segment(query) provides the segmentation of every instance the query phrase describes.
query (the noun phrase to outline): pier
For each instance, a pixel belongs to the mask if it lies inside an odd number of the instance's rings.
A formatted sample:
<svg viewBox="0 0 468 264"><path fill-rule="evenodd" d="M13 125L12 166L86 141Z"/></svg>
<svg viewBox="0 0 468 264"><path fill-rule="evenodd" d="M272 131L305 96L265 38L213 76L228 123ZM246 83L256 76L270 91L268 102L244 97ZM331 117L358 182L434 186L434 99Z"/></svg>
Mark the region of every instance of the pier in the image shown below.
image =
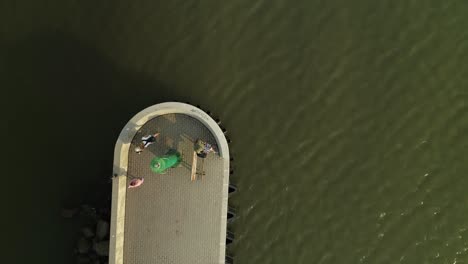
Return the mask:
<svg viewBox="0 0 468 264"><path fill-rule="evenodd" d="M227 141L222 130L210 116L199 108L183 103L170 102L155 105L143 110L132 118L123 129L116 143L114 155L110 248L109 264L183 264L187 263L212 264L225 264L225 259L228 205L229 171L229 151ZM182 160L180 164L163 174L154 173L149 166L154 157L164 155L169 149L175 149L181 154ZM218 152L208 154L206 158L194 157L194 142L198 139L213 144ZM139 154L134 151L143 136L156 132L160 133L155 142ZM140 187L128 189L129 182L135 178L144 178L144 182Z"/></svg>

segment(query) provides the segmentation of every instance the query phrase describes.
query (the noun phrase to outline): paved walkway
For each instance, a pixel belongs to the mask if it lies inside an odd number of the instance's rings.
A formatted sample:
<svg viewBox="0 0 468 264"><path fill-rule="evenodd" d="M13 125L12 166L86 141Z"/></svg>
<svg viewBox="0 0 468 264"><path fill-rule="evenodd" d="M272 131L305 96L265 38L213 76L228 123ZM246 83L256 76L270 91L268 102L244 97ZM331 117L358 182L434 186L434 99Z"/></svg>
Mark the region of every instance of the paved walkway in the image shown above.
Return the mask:
<svg viewBox="0 0 468 264"><path fill-rule="evenodd" d="M131 142L128 159L127 182L133 177L144 177L145 181L143 185L137 188L127 190L125 197L125 214L123 256L123 263L128 264L198 264L224 263L225 238L226 234L226 216L223 212L223 203L227 198L226 186L228 179L224 172L225 160L212 152L204 161L198 159L198 168L202 167L205 174L200 180L192 182L190 178L193 153L193 142L199 138L210 143L216 143L216 140L208 128L196 119L184 114L165 114L150 120L139 129ZM149 167L150 161L155 155L162 155L170 148L177 149L182 155L182 162L179 167L171 169L164 175L154 174ZM138 155L133 150L143 136L155 132L160 132L157 142Z"/></svg>

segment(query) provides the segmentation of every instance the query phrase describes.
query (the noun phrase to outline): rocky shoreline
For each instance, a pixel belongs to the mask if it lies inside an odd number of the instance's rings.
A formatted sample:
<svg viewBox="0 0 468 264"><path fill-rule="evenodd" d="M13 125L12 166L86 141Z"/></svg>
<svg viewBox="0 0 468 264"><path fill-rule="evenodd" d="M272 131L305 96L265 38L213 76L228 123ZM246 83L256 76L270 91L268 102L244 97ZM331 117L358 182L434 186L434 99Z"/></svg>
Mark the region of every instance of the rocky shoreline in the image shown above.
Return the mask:
<svg viewBox="0 0 468 264"><path fill-rule="evenodd" d="M96 208L90 205L85 204L78 207L66 208L62 209L61 214L63 218L67 218L77 222L80 227L80 229L74 252L76 256L76 264L108 264L109 246L109 236L110 226L109 222L110 216L110 208L106 207L100 208Z"/></svg>

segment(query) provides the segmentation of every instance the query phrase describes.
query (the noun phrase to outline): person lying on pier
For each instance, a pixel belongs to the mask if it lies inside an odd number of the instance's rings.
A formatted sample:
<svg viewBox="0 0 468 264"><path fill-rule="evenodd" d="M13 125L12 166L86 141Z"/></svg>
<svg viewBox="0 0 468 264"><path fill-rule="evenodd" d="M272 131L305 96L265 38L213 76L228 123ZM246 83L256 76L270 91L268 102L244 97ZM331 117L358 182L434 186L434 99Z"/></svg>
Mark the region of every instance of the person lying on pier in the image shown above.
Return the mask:
<svg viewBox="0 0 468 264"><path fill-rule="evenodd" d="M212 145L199 139L195 142L194 146L194 150L198 157L204 158L206 157L208 153L212 152L216 152L215 151Z"/></svg>
<svg viewBox="0 0 468 264"><path fill-rule="evenodd" d="M140 145L135 148L135 152L139 154L150 145L156 142L156 137L159 136L160 133L156 133L154 134L147 135L143 137L142 137Z"/></svg>

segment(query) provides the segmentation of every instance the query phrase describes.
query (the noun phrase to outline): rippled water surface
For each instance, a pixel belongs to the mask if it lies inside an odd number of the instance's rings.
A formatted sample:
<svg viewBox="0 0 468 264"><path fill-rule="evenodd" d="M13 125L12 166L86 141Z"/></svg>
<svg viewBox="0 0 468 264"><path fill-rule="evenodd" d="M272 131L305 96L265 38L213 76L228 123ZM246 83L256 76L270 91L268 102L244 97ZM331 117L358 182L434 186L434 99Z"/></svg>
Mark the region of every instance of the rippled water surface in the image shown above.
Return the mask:
<svg viewBox="0 0 468 264"><path fill-rule="evenodd" d="M468 263L468 128L468 1L288 1L284 0L266 1L119 1L103 2L65 1L13 1L0 3L0 85L4 93L2 106L8 153L7 176L15 178L17 188L7 188L8 204L5 210L15 212L15 218L7 218L14 262L71 263L72 238L71 224L56 216L65 202L97 199L104 201L110 187L107 181L112 169L113 145L120 130L131 116L148 105L169 100L187 101L198 104L219 116L228 130L235 162L234 181L240 190L231 201L240 214L232 229L236 234L236 241L229 250L238 263Z"/></svg>

